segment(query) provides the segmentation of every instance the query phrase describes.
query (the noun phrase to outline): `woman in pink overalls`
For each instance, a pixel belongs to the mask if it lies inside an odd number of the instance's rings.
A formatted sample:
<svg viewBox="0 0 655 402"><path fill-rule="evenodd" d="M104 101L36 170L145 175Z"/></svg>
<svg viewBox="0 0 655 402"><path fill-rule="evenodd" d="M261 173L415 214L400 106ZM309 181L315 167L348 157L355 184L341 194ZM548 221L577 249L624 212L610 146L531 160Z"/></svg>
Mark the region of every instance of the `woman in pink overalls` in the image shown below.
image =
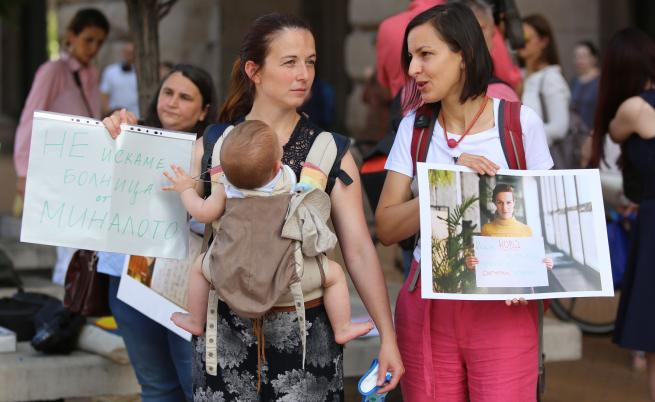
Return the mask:
<svg viewBox="0 0 655 402"><path fill-rule="evenodd" d="M413 165L410 149L416 108L423 103L440 103L440 110L428 148L427 162L465 165L480 174L494 175L499 168L508 168L501 146L497 120L499 100L486 97L487 84L492 76L492 62L477 20L468 8L460 4L448 4L435 7L415 17L406 29L402 55L403 64L408 74L404 106L405 114L386 165L388 174L376 214L378 235L383 244L392 244L419 232L419 203L412 191ZM420 251L417 246L408 282L401 289L396 308L396 325L399 346L406 372L400 383L404 400L413 402L436 401L442 402L461 401L528 402L536 399L537 387L538 348L536 303L523 300L504 301L465 301L420 299L420 290L409 291L409 283L417 270ZM520 117L528 169L548 169L552 166L542 122L530 108L521 107Z"/></svg>

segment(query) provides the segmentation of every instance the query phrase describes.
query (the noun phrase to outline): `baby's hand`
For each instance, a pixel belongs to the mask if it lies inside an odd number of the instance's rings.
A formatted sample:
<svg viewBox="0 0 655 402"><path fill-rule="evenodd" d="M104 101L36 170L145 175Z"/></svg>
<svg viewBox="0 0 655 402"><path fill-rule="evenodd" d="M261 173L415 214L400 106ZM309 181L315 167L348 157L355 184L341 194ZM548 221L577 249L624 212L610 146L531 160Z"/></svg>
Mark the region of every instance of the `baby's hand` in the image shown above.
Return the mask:
<svg viewBox="0 0 655 402"><path fill-rule="evenodd" d="M195 179L189 176L181 167L171 164L171 168L175 174L175 177L171 176L168 172L163 172L164 176L173 184L166 186L162 186L162 190L167 191L174 190L181 193L189 189L193 189L195 186Z"/></svg>
<svg viewBox="0 0 655 402"><path fill-rule="evenodd" d="M552 270L554 265L552 258L548 257L545 257L542 261L545 265L548 270Z"/></svg>

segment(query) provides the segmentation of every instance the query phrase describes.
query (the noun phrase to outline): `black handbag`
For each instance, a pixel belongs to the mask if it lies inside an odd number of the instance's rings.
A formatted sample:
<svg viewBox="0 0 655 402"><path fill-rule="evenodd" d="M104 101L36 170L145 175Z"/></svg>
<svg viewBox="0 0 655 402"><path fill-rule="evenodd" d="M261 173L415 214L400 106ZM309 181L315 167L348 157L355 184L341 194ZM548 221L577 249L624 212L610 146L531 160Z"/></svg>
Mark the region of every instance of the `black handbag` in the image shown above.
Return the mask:
<svg viewBox="0 0 655 402"><path fill-rule="evenodd" d="M0 326L4 327L16 333L17 341L29 341L35 335L35 326L34 322L36 315L43 307L47 302L59 302L56 298L43 294L31 292L24 292L21 288L17 293L10 297L0 298Z"/></svg>

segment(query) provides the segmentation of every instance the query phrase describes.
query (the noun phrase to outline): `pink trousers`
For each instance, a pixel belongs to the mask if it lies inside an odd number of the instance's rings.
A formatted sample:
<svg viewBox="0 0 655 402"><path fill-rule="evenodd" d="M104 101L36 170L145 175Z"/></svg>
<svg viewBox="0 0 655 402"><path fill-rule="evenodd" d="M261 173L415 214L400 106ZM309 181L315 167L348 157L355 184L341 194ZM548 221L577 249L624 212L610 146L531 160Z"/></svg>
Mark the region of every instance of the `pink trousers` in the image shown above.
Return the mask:
<svg viewBox="0 0 655 402"><path fill-rule="evenodd" d="M395 322L399 346L406 372L401 381L403 400L413 402L528 402L536 400L538 362L537 311L535 302L529 302L527 306L506 306L504 301L461 301L420 299L420 285L412 292L408 292L408 279L402 288L397 300ZM414 260L409 277L411 278L418 265Z"/></svg>

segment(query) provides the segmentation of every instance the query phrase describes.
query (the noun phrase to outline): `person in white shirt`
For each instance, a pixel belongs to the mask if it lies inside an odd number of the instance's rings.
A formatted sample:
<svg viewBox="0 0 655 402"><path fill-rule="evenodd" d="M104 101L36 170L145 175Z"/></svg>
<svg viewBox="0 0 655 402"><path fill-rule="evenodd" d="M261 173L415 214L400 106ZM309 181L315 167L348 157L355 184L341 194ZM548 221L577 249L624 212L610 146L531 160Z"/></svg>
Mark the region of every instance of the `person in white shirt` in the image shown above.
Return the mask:
<svg viewBox="0 0 655 402"><path fill-rule="evenodd" d="M476 17L468 7L457 2L431 8L415 17L408 25L404 39L402 56L403 68L407 71L408 91L403 103L404 117L399 127L385 167L388 171L376 213L377 234L382 244L389 245L419 233L419 200L412 188L414 164L410 153L416 110L421 104L430 104L439 110L430 139L426 162L466 166L479 174L494 175L501 168L509 168L501 146L498 116L500 100L488 97L487 86L492 76L492 60ZM409 276L398 296L395 312L395 324L399 349L407 372L401 379L402 399L413 402L458 401L534 401L537 391L538 366L537 361L537 304L519 299L496 301L433 300L421 298L421 292L410 285L419 268L420 245L416 246ZM521 107L519 115L521 124L527 169L548 170L553 165L542 124L536 113L527 107Z"/></svg>
<svg viewBox="0 0 655 402"><path fill-rule="evenodd" d="M131 42L125 42L122 51L123 62L108 65L103 72L100 87L102 99L102 109L104 115L110 114L112 111L123 108L135 114L138 119L139 111L137 81L136 73L134 67L134 44Z"/></svg>
<svg viewBox="0 0 655 402"><path fill-rule="evenodd" d="M570 91L566 81L561 72L555 41L551 28L547 20L542 15L531 15L523 18L523 27L525 34L525 48L519 49L518 54L525 64L525 77L522 98L522 103L534 110L543 121L549 147L556 141L565 137L569 128L569 116Z"/></svg>

